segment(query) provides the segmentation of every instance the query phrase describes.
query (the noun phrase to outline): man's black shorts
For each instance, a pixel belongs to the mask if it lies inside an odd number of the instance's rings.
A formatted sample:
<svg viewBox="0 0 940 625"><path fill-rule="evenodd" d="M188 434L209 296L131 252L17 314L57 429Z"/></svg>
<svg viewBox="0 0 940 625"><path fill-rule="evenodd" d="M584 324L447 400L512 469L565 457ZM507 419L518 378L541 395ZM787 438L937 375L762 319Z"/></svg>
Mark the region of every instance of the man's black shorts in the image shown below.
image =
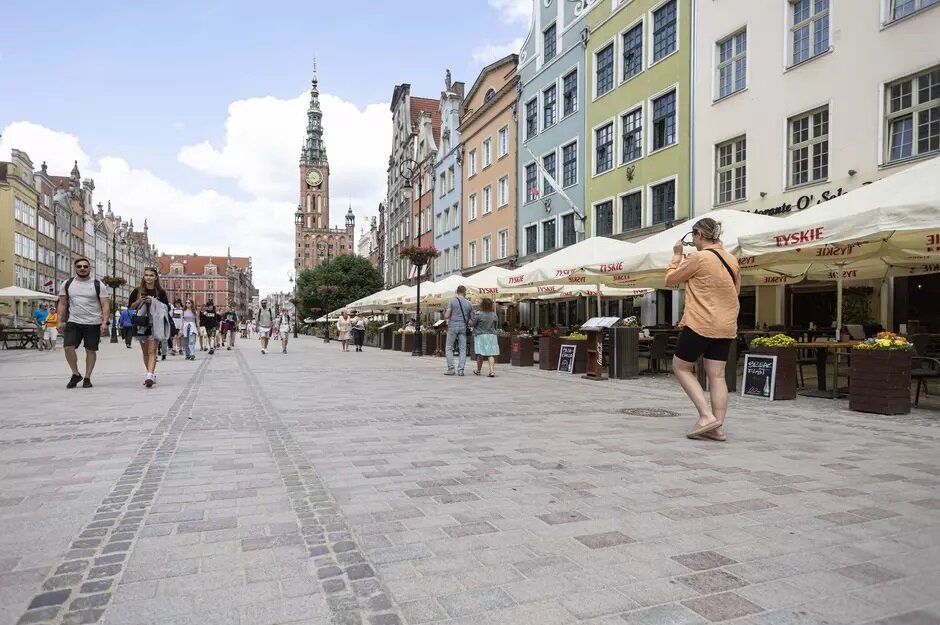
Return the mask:
<svg viewBox="0 0 940 625"><path fill-rule="evenodd" d="M679 336L675 351L675 356L683 361L693 363L703 356L707 359L712 360L726 362L729 354L732 338L711 338L702 336L685 326Z"/></svg>
<svg viewBox="0 0 940 625"><path fill-rule="evenodd" d="M91 351L97 351L99 347L101 335L101 326L98 324L79 324L67 322L65 326L63 347L78 347L83 344L86 350Z"/></svg>
<svg viewBox="0 0 940 625"><path fill-rule="evenodd" d="M206 328L206 332L208 337L214 337L217 333L217 326L206 325L205 328Z"/></svg>

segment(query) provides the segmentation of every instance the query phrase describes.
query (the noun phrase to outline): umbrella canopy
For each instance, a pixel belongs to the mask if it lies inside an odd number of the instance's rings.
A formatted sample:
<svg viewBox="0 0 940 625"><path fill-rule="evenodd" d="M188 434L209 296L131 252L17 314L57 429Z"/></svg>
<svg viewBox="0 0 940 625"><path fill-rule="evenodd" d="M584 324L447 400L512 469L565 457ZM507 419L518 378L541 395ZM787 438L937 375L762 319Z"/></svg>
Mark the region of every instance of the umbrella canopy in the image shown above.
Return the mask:
<svg viewBox="0 0 940 625"><path fill-rule="evenodd" d="M15 286L11 286L0 289L0 299L11 299L15 301L32 301L36 300L55 301L58 299L55 295L31 290Z"/></svg>
<svg viewBox="0 0 940 625"><path fill-rule="evenodd" d="M746 272L759 269L774 269L788 277L797 276L818 280L881 278L940 272L940 158L933 159L782 219L775 220L772 226L740 238L741 264ZM781 283L786 280L769 278L767 283Z"/></svg>
<svg viewBox="0 0 940 625"><path fill-rule="evenodd" d="M605 285L601 285L600 290L595 286L573 285L558 288L556 292L539 295L536 299L543 301L549 301L569 299L580 297L597 297L598 295L602 298L613 299L622 299L645 295L653 291L653 289L635 288L621 288Z"/></svg>
<svg viewBox="0 0 940 625"><path fill-rule="evenodd" d="M377 298L378 300L377 304L385 308L394 308L400 306L401 300L413 287L406 285L400 285L398 286L386 291Z"/></svg>
<svg viewBox="0 0 940 625"><path fill-rule="evenodd" d="M467 279L463 275L454 274L433 283L426 293L422 290L422 303L431 306L441 306L453 297L458 286L464 285Z"/></svg>
<svg viewBox="0 0 940 625"><path fill-rule="evenodd" d="M418 286L409 286L407 291L401 296L400 301L401 304L406 307L415 307L418 299L417 295L418 291ZM433 281L425 281L420 284L421 299L424 299L425 295L432 289L434 284Z"/></svg>
<svg viewBox="0 0 940 625"><path fill-rule="evenodd" d="M585 266L598 266L628 255L635 244L605 237L592 237L543 257L497 278L497 286L509 292L521 290L534 286L556 284L591 284L596 281L597 275L583 271Z"/></svg>

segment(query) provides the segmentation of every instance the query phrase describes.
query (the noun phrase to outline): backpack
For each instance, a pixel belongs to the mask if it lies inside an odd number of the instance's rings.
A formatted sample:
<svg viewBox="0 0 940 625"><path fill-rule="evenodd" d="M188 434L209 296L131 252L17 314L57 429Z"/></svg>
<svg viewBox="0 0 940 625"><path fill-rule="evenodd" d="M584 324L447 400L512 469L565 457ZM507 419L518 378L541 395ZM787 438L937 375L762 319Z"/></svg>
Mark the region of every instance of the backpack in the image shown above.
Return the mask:
<svg viewBox="0 0 940 625"><path fill-rule="evenodd" d="M74 280L74 277L70 277L65 283L64 288L66 299L66 306L62 321L67 323L69 315L69 307L70 299L69 290L70 286ZM101 298L101 283L96 277L94 280L94 285L97 298L99 302Z"/></svg>

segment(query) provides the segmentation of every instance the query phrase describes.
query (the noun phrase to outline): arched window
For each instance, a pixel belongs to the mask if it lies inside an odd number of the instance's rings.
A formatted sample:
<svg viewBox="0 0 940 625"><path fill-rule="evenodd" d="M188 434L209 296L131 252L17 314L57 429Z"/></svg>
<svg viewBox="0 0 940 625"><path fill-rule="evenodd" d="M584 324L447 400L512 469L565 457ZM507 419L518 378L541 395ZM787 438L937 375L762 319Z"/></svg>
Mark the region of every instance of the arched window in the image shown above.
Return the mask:
<svg viewBox="0 0 940 625"><path fill-rule="evenodd" d="M496 93L495 89L491 88L489 88L486 93L485 96L485 101L488 101L495 97Z"/></svg>

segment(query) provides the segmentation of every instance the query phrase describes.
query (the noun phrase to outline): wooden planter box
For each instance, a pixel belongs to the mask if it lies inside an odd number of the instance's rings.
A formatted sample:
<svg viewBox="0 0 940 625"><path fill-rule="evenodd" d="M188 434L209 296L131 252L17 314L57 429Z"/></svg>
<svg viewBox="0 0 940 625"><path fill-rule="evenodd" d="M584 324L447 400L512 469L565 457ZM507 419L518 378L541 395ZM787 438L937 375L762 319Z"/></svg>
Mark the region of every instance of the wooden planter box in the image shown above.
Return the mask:
<svg viewBox="0 0 940 625"><path fill-rule="evenodd" d="M539 370L556 370L562 341L559 337L540 337L539 342Z"/></svg>
<svg viewBox="0 0 940 625"><path fill-rule="evenodd" d="M849 406L850 410L888 415L907 414L911 409L911 352L896 350L862 350L852 349L851 354Z"/></svg>
<svg viewBox="0 0 940 625"><path fill-rule="evenodd" d="M447 332L441 333L439 332L437 336L437 349L434 355L440 357L444 357L446 348L447 336Z"/></svg>
<svg viewBox="0 0 940 625"><path fill-rule="evenodd" d="M510 364L511 360L512 340L511 335L499 334L496 336L500 354L496 358L496 362L500 364Z"/></svg>
<svg viewBox="0 0 940 625"><path fill-rule="evenodd" d="M642 329L635 327L613 327L611 331L609 342L609 377L613 379L635 379L639 377L639 336Z"/></svg>
<svg viewBox="0 0 940 625"><path fill-rule="evenodd" d="M393 346L394 336L394 329L390 327L385 330L383 330L379 336L380 340L380 348L384 350L391 350Z"/></svg>
<svg viewBox="0 0 940 625"><path fill-rule="evenodd" d="M575 354L574 367L573 374L582 374L586 373L586 362L588 342L587 340L569 340L561 339L561 345L573 345L577 346ZM555 368L557 368L557 360L558 356L556 354L555 361Z"/></svg>
<svg viewBox="0 0 940 625"><path fill-rule="evenodd" d="M414 333L401 333L403 338L401 351L407 353L411 353L414 348Z"/></svg>
<svg viewBox="0 0 940 625"><path fill-rule="evenodd" d="M511 340L510 356L511 354L510 364L513 366L533 366L534 360L534 350L532 337L525 337L513 336Z"/></svg>
<svg viewBox="0 0 940 625"><path fill-rule="evenodd" d="M391 349L394 351L400 351L402 342L402 334L394 333L393 332L391 344Z"/></svg>
<svg viewBox="0 0 940 625"><path fill-rule="evenodd" d="M792 400L797 398L797 356L798 352L797 348L779 347L759 347L755 346L749 351L753 354L777 356L777 369L774 396L772 400Z"/></svg>
<svg viewBox="0 0 940 625"><path fill-rule="evenodd" d="M424 355L434 355L438 349L438 335L436 331L435 332L425 333L423 335L423 342L422 347Z"/></svg>

